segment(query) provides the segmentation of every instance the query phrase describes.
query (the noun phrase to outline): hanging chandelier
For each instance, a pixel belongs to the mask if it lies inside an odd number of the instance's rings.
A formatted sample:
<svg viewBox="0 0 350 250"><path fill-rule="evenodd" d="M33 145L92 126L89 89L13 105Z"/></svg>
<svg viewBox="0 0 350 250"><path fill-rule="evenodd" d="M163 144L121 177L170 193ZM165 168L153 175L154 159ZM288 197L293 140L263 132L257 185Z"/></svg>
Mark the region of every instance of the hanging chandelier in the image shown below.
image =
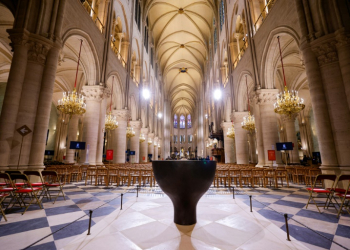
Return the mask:
<svg viewBox="0 0 350 250"><path fill-rule="evenodd" d="M118 122L116 121L116 117L112 114L111 109L113 93L113 89L114 77L113 75L112 82L112 92L111 97L110 110L108 114L108 115L105 116L105 130L110 131L111 131L117 128L118 126Z"/></svg>
<svg viewBox="0 0 350 250"><path fill-rule="evenodd" d="M144 134L141 134L139 138L140 143L143 143L145 141L145 137Z"/></svg>
<svg viewBox="0 0 350 250"><path fill-rule="evenodd" d="M283 61L281 49L279 36L277 37L278 41L280 54L282 69L284 81L284 91L278 94L277 95L277 100L275 104L274 102L274 109L275 113L279 114L288 115L290 118L292 114L297 113L304 109L305 107L303 98L298 97L298 91L294 90L289 91L287 87L285 76Z"/></svg>
<svg viewBox="0 0 350 250"><path fill-rule="evenodd" d="M81 40L80 48L79 53L77 65L76 76L75 81L74 88L72 92L64 92L63 94L63 98L59 100L58 101L57 109L61 112L65 114L67 114L71 116L74 115L80 115L85 113L86 111L86 105L84 96L81 94L77 93L76 88L77 79L80 60L81 50L83 40Z"/></svg>
<svg viewBox="0 0 350 250"><path fill-rule="evenodd" d="M244 117L243 118L243 122L241 124L243 129L248 130L249 133L252 133L255 129L255 120L254 115L251 115L250 110L249 96L248 91L247 78L247 74L246 76L246 83L247 89L248 107L248 115Z"/></svg>
<svg viewBox="0 0 350 250"><path fill-rule="evenodd" d="M129 124L126 130L126 135L128 139L129 139L135 136L135 132L131 126L129 125L131 124Z"/></svg>
<svg viewBox="0 0 350 250"><path fill-rule="evenodd" d="M160 143L158 143L158 148L160 148Z"/></svg>
<svg viewBox="0 0 350 250"><path fill-rule="evenodd" d="M152 143L151 137L149 140L148 138L148 145L151 145Z"/></svg>
<svg viewBox="0 0 350 250"><path fill-rule="evenodd" d="M235 137L235 134L234 125L232 121L232 127L230 128L228 128L227 134L227 138L228 137L232 139L236 138Z"/></svg>

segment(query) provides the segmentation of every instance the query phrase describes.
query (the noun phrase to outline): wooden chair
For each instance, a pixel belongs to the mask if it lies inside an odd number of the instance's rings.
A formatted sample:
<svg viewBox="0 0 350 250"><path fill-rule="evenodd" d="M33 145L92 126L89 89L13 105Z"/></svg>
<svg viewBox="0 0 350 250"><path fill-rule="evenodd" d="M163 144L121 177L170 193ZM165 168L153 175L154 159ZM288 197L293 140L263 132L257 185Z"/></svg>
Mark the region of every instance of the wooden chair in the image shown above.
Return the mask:
<svg viewBox="0 0 350 250"><path fill-rule="evenodd" d="M256 183L257 184L258 184L259 187L261 183L261 186L264 186L264 170L259 168L260 169L254 168L256 169L252 169L252 187L254 187Z"/></svg>
<svg viewBox="0 0 350 250"><path fill-rule="evenodd" d="M275 173L276 177L276 186L278 189L278 180L281 180L281 185L283 188L283 181L285 180L287 184L288 189L289 187L289 181L288 174L287 170L283 169L276 169Z"/></svg>
<svg viewBox="0 0 350 250"><path fill-rule="evenodd" d="M82 179L81 176L82 176L80 167L78 166L71 166L68 170L68 182L76 181L77 182L81 180Z"/></svg>
<svg viewBox="0 0 350 250"><path fill-rule="evenodd" d="M108 186L112 183L116 183L118 187L118 179L119 177L118 172L118 168L114 167L108 167L108 175L107 186Z"/></svg>
<svg viewBox="0 0 350 250"><path fill-rule="evenodd" d="M247 186L251 185L252 181L251 182L252 177L251 174L251 170L249 169L241 169L240 172L240 186L242 189L242 184L247 185Z"/></svg>
<svg viewBox="0 0 350 250"><path fill-rule="evenodd" d="M271 185L272 187L272 183L274 183L274 187L276 188L276 174L274 169L264 169L264 187L266 188L268 182L270 187Z"/></svg>
<svg viewBox="0 0 350 250"><path fill-rule="evenodd" d="M92 186L93 178L95 181L95 185L96 183L96 167L88 167L87 169L85 181L85 187L87 184L87 182L90 178L90 183Z"/></svg>
<svg viewBox="0 0 350 250"><path fill-rule="evenodd" d="M100 184L102 185L104 182L107 187L108 183L107 185L108 180L107 182L108 176L108 168L104 167L97 167L96 170L95 182L95 186L99 185Z"/></svg>
<svg viewBox="0 0 350 250"><path fill-rule="evenodd" d="M233 181L236 187L237 185L238 187L238 182L241 183L241 178L240 180L241 173L240 169L230 169L229 172L229 180L228 178L229 186L230 188L232 181L233 179Z"/></svg>
<svg viewBox="0 0 350 250"><path fill-rule="evenodd" d="M219 187L219 182L221 186L223 182L225 187L227 186L227 184L229 176L228 172L230 171L227 169L220 169L222 170L218 170L217 169L215 178L216 180L216 187Z"/></svg>
<svg viewBox="0 0 350 250"><path fill-rule="evenodd" d="M301 168L299 167L295 169L294 180L298 185L303 179L305 185L306 183L306 176L308 173L308 169L306 168Z"/></svg>
<svg viewBox="0 0 350 250"><path fill-rule="evenodd" d="M321 170L320 169L312 168L307 171L309 171L306 175L305 181L306 179L306 185L312 185L312 184L316 178L317 175L322 174Z"/></svg>

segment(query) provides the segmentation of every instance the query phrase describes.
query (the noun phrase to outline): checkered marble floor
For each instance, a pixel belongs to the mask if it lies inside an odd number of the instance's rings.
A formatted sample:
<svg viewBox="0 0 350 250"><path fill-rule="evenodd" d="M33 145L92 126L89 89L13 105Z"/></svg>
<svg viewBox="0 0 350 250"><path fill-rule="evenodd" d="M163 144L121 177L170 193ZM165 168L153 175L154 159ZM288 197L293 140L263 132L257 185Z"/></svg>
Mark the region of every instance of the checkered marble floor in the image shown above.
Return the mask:
<svg viewBox="0 0 350 250"><path fill-rule="evenodd" d="M322 214L318 213L314 205L310 205L306 210L305 206L308 198L308 194L303 186L292 185L294 186L276 189L266 188L235 188L235 198L243 202L249 210L249 194L253 196L253 210L261 215L285 231L284 217L277 212L288 214L290 235L310 249L344 249L328 239L332 240L345 247L350 249L350 219L349 215L342 215L338 220L334 209L324 210ZM110 200L129 190L130 193L124 195L123 202L127 203L136 196L136 187L116 187L106 188L102 186L86 186L82 183L65 184L64 190L66 195L66 202L61 197L53 204L44 199L42 211L37 205L32 205L25 214L21 215L21 210L13 210L7 214L8 222L5 222L0 216L0 245L9 249L21 249L52 233L84 215L91 209L95 209ZM61 249L87 230L88 224L88 216L85 217L41 241L29 249ZM120 208L120 197L93 212L92 226L98 223ZM207 193L205 197L232 197L232 190L225 188L212 188ZM155 196L162 195L161 189L145 187L140 191L140 195ZM310 227L313 231L298 223L299 222ZM326 238L319 235L323 234Z"/></svg>

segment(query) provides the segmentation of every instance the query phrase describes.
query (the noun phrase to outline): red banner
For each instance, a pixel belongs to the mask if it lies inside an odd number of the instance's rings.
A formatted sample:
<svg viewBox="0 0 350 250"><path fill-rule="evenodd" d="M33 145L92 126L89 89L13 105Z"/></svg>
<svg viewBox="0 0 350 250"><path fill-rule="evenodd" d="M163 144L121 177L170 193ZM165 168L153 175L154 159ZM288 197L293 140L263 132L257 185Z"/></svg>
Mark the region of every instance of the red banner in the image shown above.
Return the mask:
<svg viewBox="0 0 350 250"><path fill-rule="evenodd" d="M106 160L113 160L113 150L106 150Z"/></svg>
<svg viewBox="0 0 350 250"><path fill-rule="evenodd" d="M268 160L271 161L275 161L276 159L276 157L275 150L268 150Z"/></svg>

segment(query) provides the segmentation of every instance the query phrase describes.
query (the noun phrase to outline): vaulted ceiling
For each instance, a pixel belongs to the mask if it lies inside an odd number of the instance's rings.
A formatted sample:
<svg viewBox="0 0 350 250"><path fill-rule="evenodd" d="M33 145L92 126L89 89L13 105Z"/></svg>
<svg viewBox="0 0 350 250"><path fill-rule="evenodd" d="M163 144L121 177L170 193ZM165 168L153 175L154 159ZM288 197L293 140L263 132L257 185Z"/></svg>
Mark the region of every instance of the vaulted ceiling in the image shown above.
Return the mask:
<svg viewBox="0 0 350 250"><path fill-rule="evenodd" d="M154 45L160 69L162 74L165 93L169 98L173 114L194 114L195 107L198 99L199 87L203 82L205 64L208 56L209 46L209 39L211 39L211 33L215 8L212 0L149 0L146 5L146 15L148 15L150 31L153 33L154 41Z"/></svg>

